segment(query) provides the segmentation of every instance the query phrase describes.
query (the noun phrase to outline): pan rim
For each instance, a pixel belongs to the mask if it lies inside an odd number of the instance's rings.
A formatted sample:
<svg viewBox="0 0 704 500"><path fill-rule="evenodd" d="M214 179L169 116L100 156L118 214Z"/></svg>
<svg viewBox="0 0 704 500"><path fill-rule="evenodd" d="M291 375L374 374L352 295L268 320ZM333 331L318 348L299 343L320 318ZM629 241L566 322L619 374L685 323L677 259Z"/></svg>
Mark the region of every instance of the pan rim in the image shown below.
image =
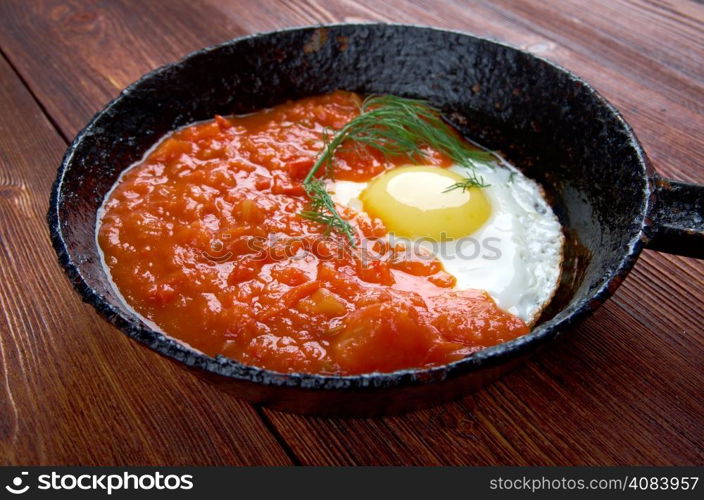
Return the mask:
<svg viewBox="0 0 704 500"><path fill-rule="evenodd" d="M392 23L334 23L292 27L247 35L191 52L177 61L164 65L145 74L128 86L100 110L74 138L63 157L51 190L49 209L47 215L51 240L60 264L84 302L91 304L103 318L127 335L162 355L191 367L199 369L227 378L275 387L292 387L321 390L353 390L373 388L387 388L438 382L474 371L499 365L528 353L559 336L576 323L585 318L613 294L632 267L648 240L649 229L652 224L648 216L655 202L654 170L634 132L615 107L587 82L554 62L505 43L465 32L412 24ZM645 186L639 214L632 222L638 228L624 249L619 264L602 276L598 286L588 297L568 306L527 334L514 340L484 349L455 362L430 368L414 368L385 373L378 372L356 375L337 375L277 372L239 362L222 356L211 357L199 352L172 338L126 316L90 286L71 256L63 233L60 213L61 191L64 179L79 146L97 121L110 111L122 98L153 78L201 55L251 40L292 32L342 28L370 28L391 27L453 34L497 45L536 59L567 76L586 90L598 105L603 106L628 136L625 140L635 151L643 171Z"/></svg>

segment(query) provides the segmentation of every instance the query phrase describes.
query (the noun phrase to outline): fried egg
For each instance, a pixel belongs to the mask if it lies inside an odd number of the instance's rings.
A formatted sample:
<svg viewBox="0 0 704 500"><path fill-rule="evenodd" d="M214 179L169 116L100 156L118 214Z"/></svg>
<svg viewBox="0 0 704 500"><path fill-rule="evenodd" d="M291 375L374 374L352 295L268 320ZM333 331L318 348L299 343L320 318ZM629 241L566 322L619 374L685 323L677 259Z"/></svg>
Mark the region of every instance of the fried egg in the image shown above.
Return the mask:
<svg viewBox="0 0 704 500"><path fill-rule="evenodd" d="M418 165L403 166L384 172L369 182L333 181L328 188L335 203L381 219L389 232L388 237L412 242L430 251L456 279L455 290L478 289L487 291L501 308L521 318L529 325L533 324L554 294L560 279L564 239L561 226L538 184L507 163L498 161L478 166L476 172L487 187L465 189L452 186L463 181L467 173L466 167L455 165L448 168Z"/></svg>

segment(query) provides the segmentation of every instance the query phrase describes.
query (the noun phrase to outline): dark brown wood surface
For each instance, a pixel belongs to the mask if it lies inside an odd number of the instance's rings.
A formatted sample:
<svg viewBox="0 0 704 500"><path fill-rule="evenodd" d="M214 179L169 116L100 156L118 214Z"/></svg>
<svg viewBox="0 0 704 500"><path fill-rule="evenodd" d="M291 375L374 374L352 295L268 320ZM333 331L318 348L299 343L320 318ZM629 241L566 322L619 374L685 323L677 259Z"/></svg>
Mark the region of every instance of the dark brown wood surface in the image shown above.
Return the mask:
<svg viewBox="0 0 704 500"><path fill-rule="evenodd" d="M491 386L452 404L389 419L335 419L303 417L258 408L217 391L194 376L126 338L77 298L54 259L44 222L50 186L66 144L96 111L142 73L199 48L248 33L313 23L379 20L431 25L467 31L516 45L559 63L588 80L622 111L639 136L659 173L679 179L704 183L704 5L696 1L612 0L394 1L351 0L311 1L213 0L135 1L1 0L0 5L0 381L0 464L657 464L704 464L704 262L646 251L613 299L556 345Z"/></svg>

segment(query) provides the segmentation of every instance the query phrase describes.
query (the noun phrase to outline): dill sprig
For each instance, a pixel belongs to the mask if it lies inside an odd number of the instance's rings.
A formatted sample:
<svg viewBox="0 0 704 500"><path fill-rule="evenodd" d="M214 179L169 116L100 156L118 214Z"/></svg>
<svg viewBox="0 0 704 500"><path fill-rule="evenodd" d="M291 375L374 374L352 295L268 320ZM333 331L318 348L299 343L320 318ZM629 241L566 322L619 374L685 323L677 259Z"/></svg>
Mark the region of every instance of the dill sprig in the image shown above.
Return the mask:
<svg viewBox="0 0 704 500"><path fill-rule="evenodd" d="M306 218L322 224L326 226L326 234L329 234L333 229L345 235L351 244L355 247L354 238L354 233L351 225L340 216L335 207L334 202L328 193L324 182L319 179L315 178L303 184L311 203L311 209L300 213L300 215Z"/></svg>
<svg viewBox="0 0 704 500"><path fill-rule="evenodd" d="M425 159L424 146L429 147L449 157L456 163L468 169L467 178L462 182L449 186L448 190L460 188L464 190L474 187L484 187L483 179L477 175L475 168L478 163L488 162L491 158L491 153L470 149L442 118L439 111L424 101L387 95L374 95L366 98L361 105L360 114L335 133L331 139L325 134L323 150L303 181L304 188L311 202L311 210L300 213L303 217L325 224L328 232L335 230L345 235L351 244L355 246L353 229L349 223L339 215L323 181L316 177L319 170L325 166L327 176L332 170L332 162L335 154L343 144L354 147L367 146L379 151L387 158L406 156L413 161L420 163Z"/></svg>
<svg viewBox="0 0 704 500"><path fill-rule="evenodd" d="M460 189L464 192L470 189L480 187L488 187L488 184L483 184L483 179L470 178L468 177L459 182L453 184L449 186L442 192L444 193L449 192L456 189Z"/></svg>

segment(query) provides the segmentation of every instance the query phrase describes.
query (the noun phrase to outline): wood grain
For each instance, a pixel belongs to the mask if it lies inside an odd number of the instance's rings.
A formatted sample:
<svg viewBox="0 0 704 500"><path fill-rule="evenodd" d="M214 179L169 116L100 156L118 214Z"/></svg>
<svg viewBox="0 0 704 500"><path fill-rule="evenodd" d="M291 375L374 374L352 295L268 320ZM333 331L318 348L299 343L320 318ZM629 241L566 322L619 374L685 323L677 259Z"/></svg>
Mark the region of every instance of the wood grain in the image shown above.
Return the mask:
<svg viewBox="0 0 704 500"><path fill-rule="evenodd" d="M704 183L704 6L690 1L471 1L253 1L223 2L218 0L157 2L35 1L0 2L0 47L57 128L53 131L9 69L3 69L3 107L10 102L27 131L9 130L0 137L2 225L0 298L4 311L2 363L8 397L0 406L11 418L0 424L0 458L12 463L285 463L288 459L267 428L275 433L296 463L310 464L704 464L704 263L647 251L613 299L555 346L492 386L452 404L398 417L379 419L321 419L258 410L212 391L193 377L125 339L74 298L51 257L41 221L51 176L64 145L56 131L68 139L109 99L144 72L201 47L247 33L319 22L378 20L427 24L473 32L519 46L564 65L596 86L631 122L659 172L676 178Z"/></svg>

